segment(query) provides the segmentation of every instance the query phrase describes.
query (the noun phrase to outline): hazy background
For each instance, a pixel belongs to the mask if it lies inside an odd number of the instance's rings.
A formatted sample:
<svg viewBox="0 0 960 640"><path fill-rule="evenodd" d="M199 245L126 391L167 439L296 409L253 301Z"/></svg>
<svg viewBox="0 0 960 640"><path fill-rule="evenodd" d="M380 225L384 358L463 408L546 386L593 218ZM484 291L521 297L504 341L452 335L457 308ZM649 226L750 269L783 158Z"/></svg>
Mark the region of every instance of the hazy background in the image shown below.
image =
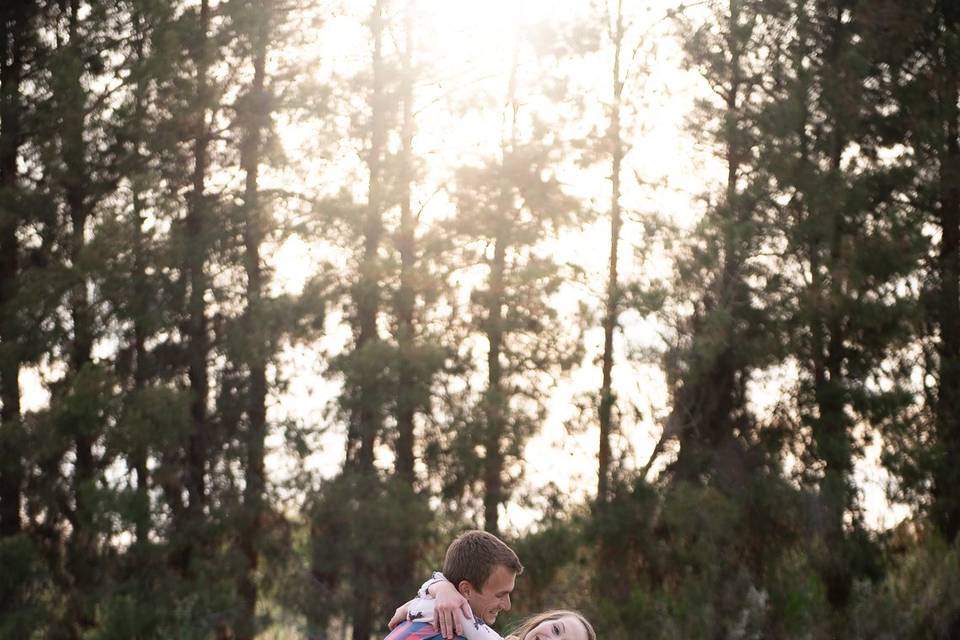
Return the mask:
<svg viewBox="0 0 960 640"><path fill-rule="evenodd" d="M464 528L486 528L513 544L527 568L501 632L524 614L562 605L583 610L604 638L949 638L959 635L960 385L960 11L945 2L742 0L715 2L379 0L375 1L10 2L2 8L0 119L0 634L13 638L382 637L388 616L441 561L446 544Z"/></svg>

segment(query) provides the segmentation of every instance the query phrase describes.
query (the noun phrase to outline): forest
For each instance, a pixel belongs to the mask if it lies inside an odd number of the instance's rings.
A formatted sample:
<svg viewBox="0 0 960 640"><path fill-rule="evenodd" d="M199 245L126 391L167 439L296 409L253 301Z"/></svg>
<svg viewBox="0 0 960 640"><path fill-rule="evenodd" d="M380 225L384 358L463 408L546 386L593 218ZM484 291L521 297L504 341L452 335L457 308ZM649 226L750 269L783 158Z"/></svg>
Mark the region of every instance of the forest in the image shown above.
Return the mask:
<svg viewBox="0 0 960 640"><path fill-rule="evenodd" d="M960 639L960 1L947 0L5 0L0 3L0 639L382 639L390 616L442 562L447 544L461 531L484 528L509 542L525 566L500 632L539 610L563 607L582 611L603 639Z"/></svg>

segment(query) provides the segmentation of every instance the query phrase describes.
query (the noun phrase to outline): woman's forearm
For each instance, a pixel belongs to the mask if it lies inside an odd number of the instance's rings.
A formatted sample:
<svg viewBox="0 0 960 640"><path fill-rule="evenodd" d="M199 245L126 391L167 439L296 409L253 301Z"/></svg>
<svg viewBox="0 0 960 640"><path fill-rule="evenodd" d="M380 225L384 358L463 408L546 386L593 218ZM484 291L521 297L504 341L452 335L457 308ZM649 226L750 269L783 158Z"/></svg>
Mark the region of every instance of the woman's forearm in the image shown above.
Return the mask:
<svg viewBox="0 0 960 640"><path fill-rule="evenodd" d="M468 640L505 640L479 618L474 617L469 620L461 620L463 628L463 636ZM435 599L431 597L418 597L409 603L407 615L408 620L430 622L433 618ZM462 614L457 613L462 619Z"/></svg>

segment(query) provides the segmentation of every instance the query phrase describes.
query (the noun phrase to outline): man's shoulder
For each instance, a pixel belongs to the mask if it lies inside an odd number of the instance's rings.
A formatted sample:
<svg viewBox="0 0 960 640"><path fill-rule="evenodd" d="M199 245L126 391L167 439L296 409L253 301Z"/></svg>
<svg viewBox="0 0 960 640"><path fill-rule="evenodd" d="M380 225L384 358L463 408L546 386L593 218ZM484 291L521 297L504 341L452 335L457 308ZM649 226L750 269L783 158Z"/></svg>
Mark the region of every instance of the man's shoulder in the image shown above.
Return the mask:
<svg viewBox="0 0 960 640"><path fill-rule="evenodd" d="M400 624L387 636L385 640L442 640L442 635L429 622L417 621L407 621ZM462 636L457 636L458 640L463 640Z"/></svg>

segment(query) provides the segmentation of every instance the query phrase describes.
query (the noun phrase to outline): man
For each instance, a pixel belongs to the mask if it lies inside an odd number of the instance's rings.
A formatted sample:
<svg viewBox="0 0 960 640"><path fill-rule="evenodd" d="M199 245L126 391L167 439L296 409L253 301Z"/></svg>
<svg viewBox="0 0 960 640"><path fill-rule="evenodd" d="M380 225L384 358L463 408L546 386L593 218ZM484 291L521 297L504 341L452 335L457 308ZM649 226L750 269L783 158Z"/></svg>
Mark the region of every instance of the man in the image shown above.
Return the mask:
<svg viewBox="0 0 960 640"><path fill-rule="evenodd" d="M510 596L514 588L516 576L523 572L523 568L515 552L494 535L483 531L468 531L457 538L447 549L442 574L424 584L420 593L436 597L434 621L416 620L399 622L407 613L403 606L390 622L391 631L386 640L440 640L462 635L463 631L460 613L471 623L492 625L501 611L509 611L511 607Z"/></svg>

